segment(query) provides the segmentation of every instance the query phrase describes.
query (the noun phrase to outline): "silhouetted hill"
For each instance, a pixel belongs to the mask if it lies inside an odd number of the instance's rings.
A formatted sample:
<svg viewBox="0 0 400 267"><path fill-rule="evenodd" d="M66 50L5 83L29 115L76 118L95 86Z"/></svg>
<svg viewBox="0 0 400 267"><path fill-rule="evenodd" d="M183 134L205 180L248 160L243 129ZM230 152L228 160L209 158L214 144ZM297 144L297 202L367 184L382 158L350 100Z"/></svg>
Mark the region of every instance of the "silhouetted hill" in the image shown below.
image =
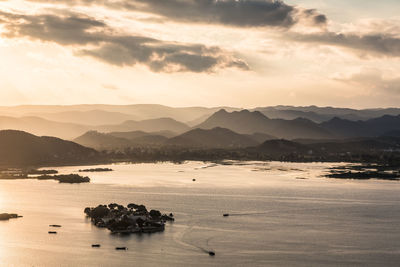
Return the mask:
<svg viewBox="0 0 400 267"><path fill-rule="evenodd" d="M310 149L308 146L304 145L294 142L282 139L276 139L274 140L269 140L258 146L256 149L260 152L276 156L294 153L307 153Z"/></svg>
<svg viewBox="0 0 400 267"><path fill-rule="evenodd" d="M156 135L163 136L169 138L176 136L177 134L173 132L169 131L161 131L153 132L135 131L132 131L128 132L113 132L107 133L110 135L121 138L130 139L134 139L150 135Z"/></svg>
<svg viewBox="0 0 400 267"><path fill-rule="evenodd" d="M80 145L73 142L51 137L39 137L22 131L10 130L2 130L0 133L0 164L10 166L10 165L27 166L49 164L68 164L89 162L90 160L95 158L98 154L98 152L92 149Z"/></svg>
<svg viewBox="0 0 400 267"><path fill-rule="evenodd" d="M347 114L343 114L342 112L338 112L339 114L334 113L332 114L328 114L322 113L322 114L312 111L307 111L287 109L281 109L273 107L269 107L265 108L258 108L253 111L259 111L269 118L274 119L279 119L292 120L298 118L304 118L310 120L314 122L319 123L330 120L335 117L339 117L339 118L357 121L358 120L365 120L371 117L366 117L361 114L357 111L351 111L356 114L351 113ZM289 108L291 107L286 107Z"/></svg>
<svg viewBox="0 0 400 267"><path fill-rule="evenodd" d="M223 127L242 134L264 133L275 136L279 138L291 139L300 138L312 138L319 139L332 137L328 131L322 128L317 124L309 120L303 119L288 120L276 119L269 119L261 113L257 111L252 112L245 110L238 112L234 112L230 113L224 110L220 110L207 119L208 120L195 127L198 128L209 129L217 127Z"/></svg>
<svg viewBox="0 0 400 267"><path fill-rule="evenodd" d="M130 141L126 139L113 136L108 134L102 133L95 131L89 131L84 134L74 139L73 141L81 145L99 150L107 150L123 148L128 147L131 145L131 141Z"/></svg>
<svg viewBox="0 0 400 267"><path fill-rule="evenodd" d="M247 136L254 140L260 144L268 140L278 139L276 137L268 134L262 133L255 133L250 135L245 135Z"/></svg>
<svg viewBox="0 0 400 267"><path fill-rule="evenodd" d="M138 131L151 132L168 131L178 133L182 133L190 129L186 124L182 123L170 118L160 118L156 119L147 120L139 121L127 121L121 124L115 125L107 125L96 127L94 128L101 132L121 132Z"/></svg>
<svg viewBox="0 0 400 267"><path fill-rule="evenodd" d="M386 115L381 117L364 121L351 121L338 118L335 118L329 121L320 124L323 128L331 132L337 136L342 138L357 137L370 137L379 136L391 131L400 130L400 116L394 116Z"/></svg>
<svg viewBox="0 0 400 267"><path fill-rule="evenodd" d="M311 112L322 115L326 115L346 119L346 118L352 120L351 117L354 116L354 118L361 118L361 120L368 120L368 119L380 117L385 115L389 115L396 116L400 114L400 108L387 108L365 109L360 109L360 110L348 108L325 107L311 106L286 106L280 105L272 107L276 110L288 110L306 112ZM260 107L255 109L256 110L268 109L268 107L264 108Z"/></svg>
<svg viewBox="0 0 400 267"><path fill-rule="evenodd" d="M400 130L391 130L393 131L384 132L386 133L382 134L382 136L393 137L400 137Z"/></svg>
<svg viewBox="0 0 400 267"><path fill-rule="evenodd" d="M95 131L90 131L78 137L73 141L84 146L93 148L100 151L105 150L124 150L125 148L146 146L163 145L168 138L160 135L154 135L139 131L135 132L130 132L129 139L121 137L117 137L111 134L106 133L102 133Z"/></svg>
<svg viewBox="0 0 400 267"><path fill-rule="evenodd" d="M167 137L160 135L147 135L139 137L132 139L131 140L132 144L141 145L139 146L148 145L163 145L168 139Z"/></svg>
<svg viewBox="0 0 400 267"><path fill-rule="evenodd" d="M173 145L185 147L197 147L220 148L233 148L255 146L258 144L257 142L248 136L239 134L227 129L217 127L209 130L199 129L195 129L187 132L183 134L170 139L165 143L168 145Z"/></svg>

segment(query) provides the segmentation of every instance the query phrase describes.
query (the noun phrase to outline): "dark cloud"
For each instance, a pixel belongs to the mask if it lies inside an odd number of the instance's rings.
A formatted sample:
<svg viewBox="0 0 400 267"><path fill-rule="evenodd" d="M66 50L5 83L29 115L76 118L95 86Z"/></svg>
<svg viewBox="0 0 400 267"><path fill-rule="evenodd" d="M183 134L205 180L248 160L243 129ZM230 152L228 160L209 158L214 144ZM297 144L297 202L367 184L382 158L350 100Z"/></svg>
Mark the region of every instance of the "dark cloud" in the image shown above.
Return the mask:
<svg viewBox="0 0 400 267"><path fill-rule="evenodd" d="M292 40L309 43L314 43L326 45L330 45L342 47L351 49L361 51L366 54L371 55L385 55L391 57L400 57L400 38L390 34L380 33L360 35L352 33L347 33L321 32L323 33L307 34L290 34L289 37Z"/></svg>
<svg viewBox="0 0 400 267"><path fill-rule="evenodd" d="M303 18L311 18L315 26L319 26L326 23L326 17L320 14L313 9L305 10L286 4L282 1L278 0L129 0L102 1L84 0L59 0L55 1L49 0L28 0L35 2L44 2L57 4L61 3L73 5L101 5L113 8L138 11L146 12L164 17L174 21L179 21L191 23L219 24L240 27L263 27L267 26L288 28L299 22Z"/></svg>
<svg viewBox="0 0 400 267"><path fill-rule="evenodd" d="M5 36L9 38L22 38L26 37L31 39L73 46L76 50L76 54L82 56L90 56L101 60L107 63L122 66L131 66L137 64L142 64L157 72L177 72L181 71L198 72L210 72L217 69L233 67L248 70L246 63L223 50L217 47L208 47L203 45L168 42L142 36L123 35L118 33L103 22L90 17L74 14L68 16L46 15L19 15L0 11L0 15L6 30Z"/></svg>

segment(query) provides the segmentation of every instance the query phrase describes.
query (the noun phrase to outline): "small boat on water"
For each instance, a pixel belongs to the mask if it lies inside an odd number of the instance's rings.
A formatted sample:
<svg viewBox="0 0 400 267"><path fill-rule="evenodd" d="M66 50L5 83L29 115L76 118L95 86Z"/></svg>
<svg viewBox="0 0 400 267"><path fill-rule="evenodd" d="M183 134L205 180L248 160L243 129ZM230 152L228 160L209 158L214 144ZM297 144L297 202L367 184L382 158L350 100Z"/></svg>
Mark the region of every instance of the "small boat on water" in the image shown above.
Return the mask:
<svg viewBox="0 0 400 267"><path fill-rule="evenodd" d="M114 249L119 250L127 250L127 248L125 247L117 247Z"/></svg>
<svg viewBox="0 0 400 267"><path fill-rule="evenodd" d="M55 231L49 231L48 234L57 234L57 232Z"/></svg>
<svg viewBox="0 0 400 267"><path fill-rule="evenodd" d="M102 246L99 244L92 244L93 249L94 248L98 248Z"/></svg>
<svg viewBox="0 0 400 267"><path fill-rule="evenodd" d="M231 215L227 213L222 215L224 216L222 217L227 217Z"/></svg>
<svg viewBox="0 0 400 267"><path fill-rule="evenodd" d="M209 251L209 255L211 256L215 256L215 252L211 251Z"/></svg>
<svg viewBox="0 0 400 267"><path fill-rule="evenodd" d="M49 225L49 227L59 228L63 226L60 225Z"/></svg>

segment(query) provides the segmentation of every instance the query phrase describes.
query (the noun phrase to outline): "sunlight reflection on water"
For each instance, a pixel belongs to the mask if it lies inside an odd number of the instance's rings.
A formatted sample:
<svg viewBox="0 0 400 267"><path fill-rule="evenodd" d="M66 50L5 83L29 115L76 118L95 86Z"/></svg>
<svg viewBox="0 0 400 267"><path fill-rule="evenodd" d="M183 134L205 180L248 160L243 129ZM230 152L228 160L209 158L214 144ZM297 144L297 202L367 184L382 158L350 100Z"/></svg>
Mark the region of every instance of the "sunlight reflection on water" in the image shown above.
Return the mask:
<svg viewBox="0 0 400 267"><path fill-rule="evenodd" d="M251 163L232 165L220 165L198 162L188 162L184 164L121 164L109 166L77 166L56 168L62 173L71 173L87 167L111 167L115 171L104 173L81 173L92 177L92 183L75 185L61 184L54 181L0 181L0 211L19 213L25 217L0 224L0 266L130 266L139 260L143 266L267 266L292 266L296 265L311 266L331 265L335 266L358 265L383 266L396 266L400 259L399 247L400 199L398 192L400 183L391 181L355 181L327 179L320 176L333 164L311 163ZM176 222L167 226L165 232L153 235L130 236L122 237L110 235L107 230L94 227L83 215L83 208L111 202L144 204L148 207L175 214ZM62 225L55 237L47 234L49 223ZM115 252L115 246L127 246L130 250L123 252ZM211 258L203 251L216 250L216 257ZM91 244L101 243L101 249L93 250ZM233 216L222 217L227 212Z"/></svg>

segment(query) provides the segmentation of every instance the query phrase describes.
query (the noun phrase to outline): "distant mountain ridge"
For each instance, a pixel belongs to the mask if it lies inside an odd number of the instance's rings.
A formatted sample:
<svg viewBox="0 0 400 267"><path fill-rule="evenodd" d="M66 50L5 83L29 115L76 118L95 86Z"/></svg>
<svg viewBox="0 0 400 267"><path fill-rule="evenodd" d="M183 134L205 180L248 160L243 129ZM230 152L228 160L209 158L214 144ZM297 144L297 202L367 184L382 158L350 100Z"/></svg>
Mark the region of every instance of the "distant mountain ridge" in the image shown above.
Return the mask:
<svg viewBox="0 0 400 267"><path fill-rule="evenodd" d="M119 133L117 137L111 133L102 133L95 131L90 131L73 140L82 145L100 150L118 150L135 147L152 147L156 146L161 147L173 146L189 148L243 148L252 146L256 146L270 138L270 136L261 134L251 135L238 134L228 129L217 127L209 130L199 129L190 130L180 135L170 138L161 135L157 135L150 133L138 132L134 132L129 135L130 139L122 137L122 133Z"/></svg>
<svg viewBox="0 0 400 267"><path fill-rule="evenodd" d="M127 132L138 131L151 132L168 131L176 133L182 133L190 129L190 127L183 123L170 118L156 118L158 119L153 119L138 121L129 120L117 125L106 125L94 127L94 130L105 132Z"/></svg>
<svg viewBox="0 0 400 267"><path fill-rule="evenodd" d="M37 135L42 136L55 136L64 139L69 139L79 135L91 129L89 126L69 123L63 123L59 122L51 121L37 117L21 117L19 118L2 116L0 118L0 130L8 130L8 129L24 131Z"/></svg>
<svg viewBox="0 0 400 267"><path fill-rule="evenodd" d="M322 128L317 124L309 120L305 119L286 120L278 119L270 119L268 118L260 112L256 111L251 112L247 110L237 111L230 113L223 109L215 113L204 122L196 126L196 128L209 129L217 127L221 127L229 129L238 133L244 134L263 133L286 139L305 138L313 138L317 139L330 138L333 136L329 132Z"/></svg>
<svg viewBox="0 0 400 267"><path fill-rule="evenodd" d="M255 146L260 144L249 136L239 134L227 129L218 127L211 129L207 130L203 129L195 129L187 132L183 134L172 138L166 141L165 145L173 145L185 147L197 147L220 148L235 148Z"/></svg>
<svg viewBox="0 0 400 267"><path fill-rule="evenodd" d="M341 119L336 117L326 122L320 124L323 128L334 133L338 137L344 138L357 137L376 137L392 131L396 131L400 130L400 115L397 116L385 115L384 116L364 121L353 121Z"/></svg>
<svg viewBox="0 0 400 267"><path fill-rule="evenodd" d="M0 107L0 114L12 114L7 116L0 116L0 130L12 129L30 132L37 135L46 135L71 140L89 131L96 131L104 133L118 133L119 137L130 139L128 132L132 134L139 131L146 132L144 139L136 141L140 143L147 141L156 144L162 142L163 137L170 138L197 128L206 129L212 129L217 127L229 129L236 133L250 135L259 134L259 141L266 139L329 139L378 136L398 130L400 109L396 108L382 109L370 109L358 110L345 108L319 107L314 106L302 107L287 106L261 107L249 110L234 108L221 109L217 108L190 107L186 108L175 108L159 105L128 105L124 106L112 105L76 105L72 106L34 106ZM153 137L147 137L148 133L152 133ZM35 114L38 116L26 116L30 114Z"/></svg>
<svg viewBox="0 0 400 267"><path fill-rule="evenodd" d="M118 124L95 126L58 122L52 121L37 117L16 117L0 116L0 130L5 130L10 129L24 131L41 136L45 135L58 137L64 139L71 140L91 130L105 132L128 132L135 131L158 132L160 133L156 135L163 135L162 133L172 136L182 133L190 129L186 124L177 121L170 118L163 118L140 121L133 121L131 120Z"/></svg>
<svg viewBox="0 0 400 267"><path fill-rule="evenodd" d="M6 116L17 117L35 116L54 121L80 124L87 125L99 125L118 124L128 120L134 120L138 121L166 117L185 123L192 127L201 123L214 113L221 109L224 109L230 112L244 110L244 108L228 107L169 107L164 105L152 104L118 105L87 104L85 105L72 105L68 106L54 105L32 105L5 107L0 107L0 115ZM251 111L258 111L262 113L270 119L281 119L292 120L298 118L305 118L318 123L329 120L335 117L351 120L366 120L383 116L384 115L391 115L395 116L400 114L400 108L360 109L308 106L287 106L279 105L277 106L260 107L249 109Z"/></svg>

